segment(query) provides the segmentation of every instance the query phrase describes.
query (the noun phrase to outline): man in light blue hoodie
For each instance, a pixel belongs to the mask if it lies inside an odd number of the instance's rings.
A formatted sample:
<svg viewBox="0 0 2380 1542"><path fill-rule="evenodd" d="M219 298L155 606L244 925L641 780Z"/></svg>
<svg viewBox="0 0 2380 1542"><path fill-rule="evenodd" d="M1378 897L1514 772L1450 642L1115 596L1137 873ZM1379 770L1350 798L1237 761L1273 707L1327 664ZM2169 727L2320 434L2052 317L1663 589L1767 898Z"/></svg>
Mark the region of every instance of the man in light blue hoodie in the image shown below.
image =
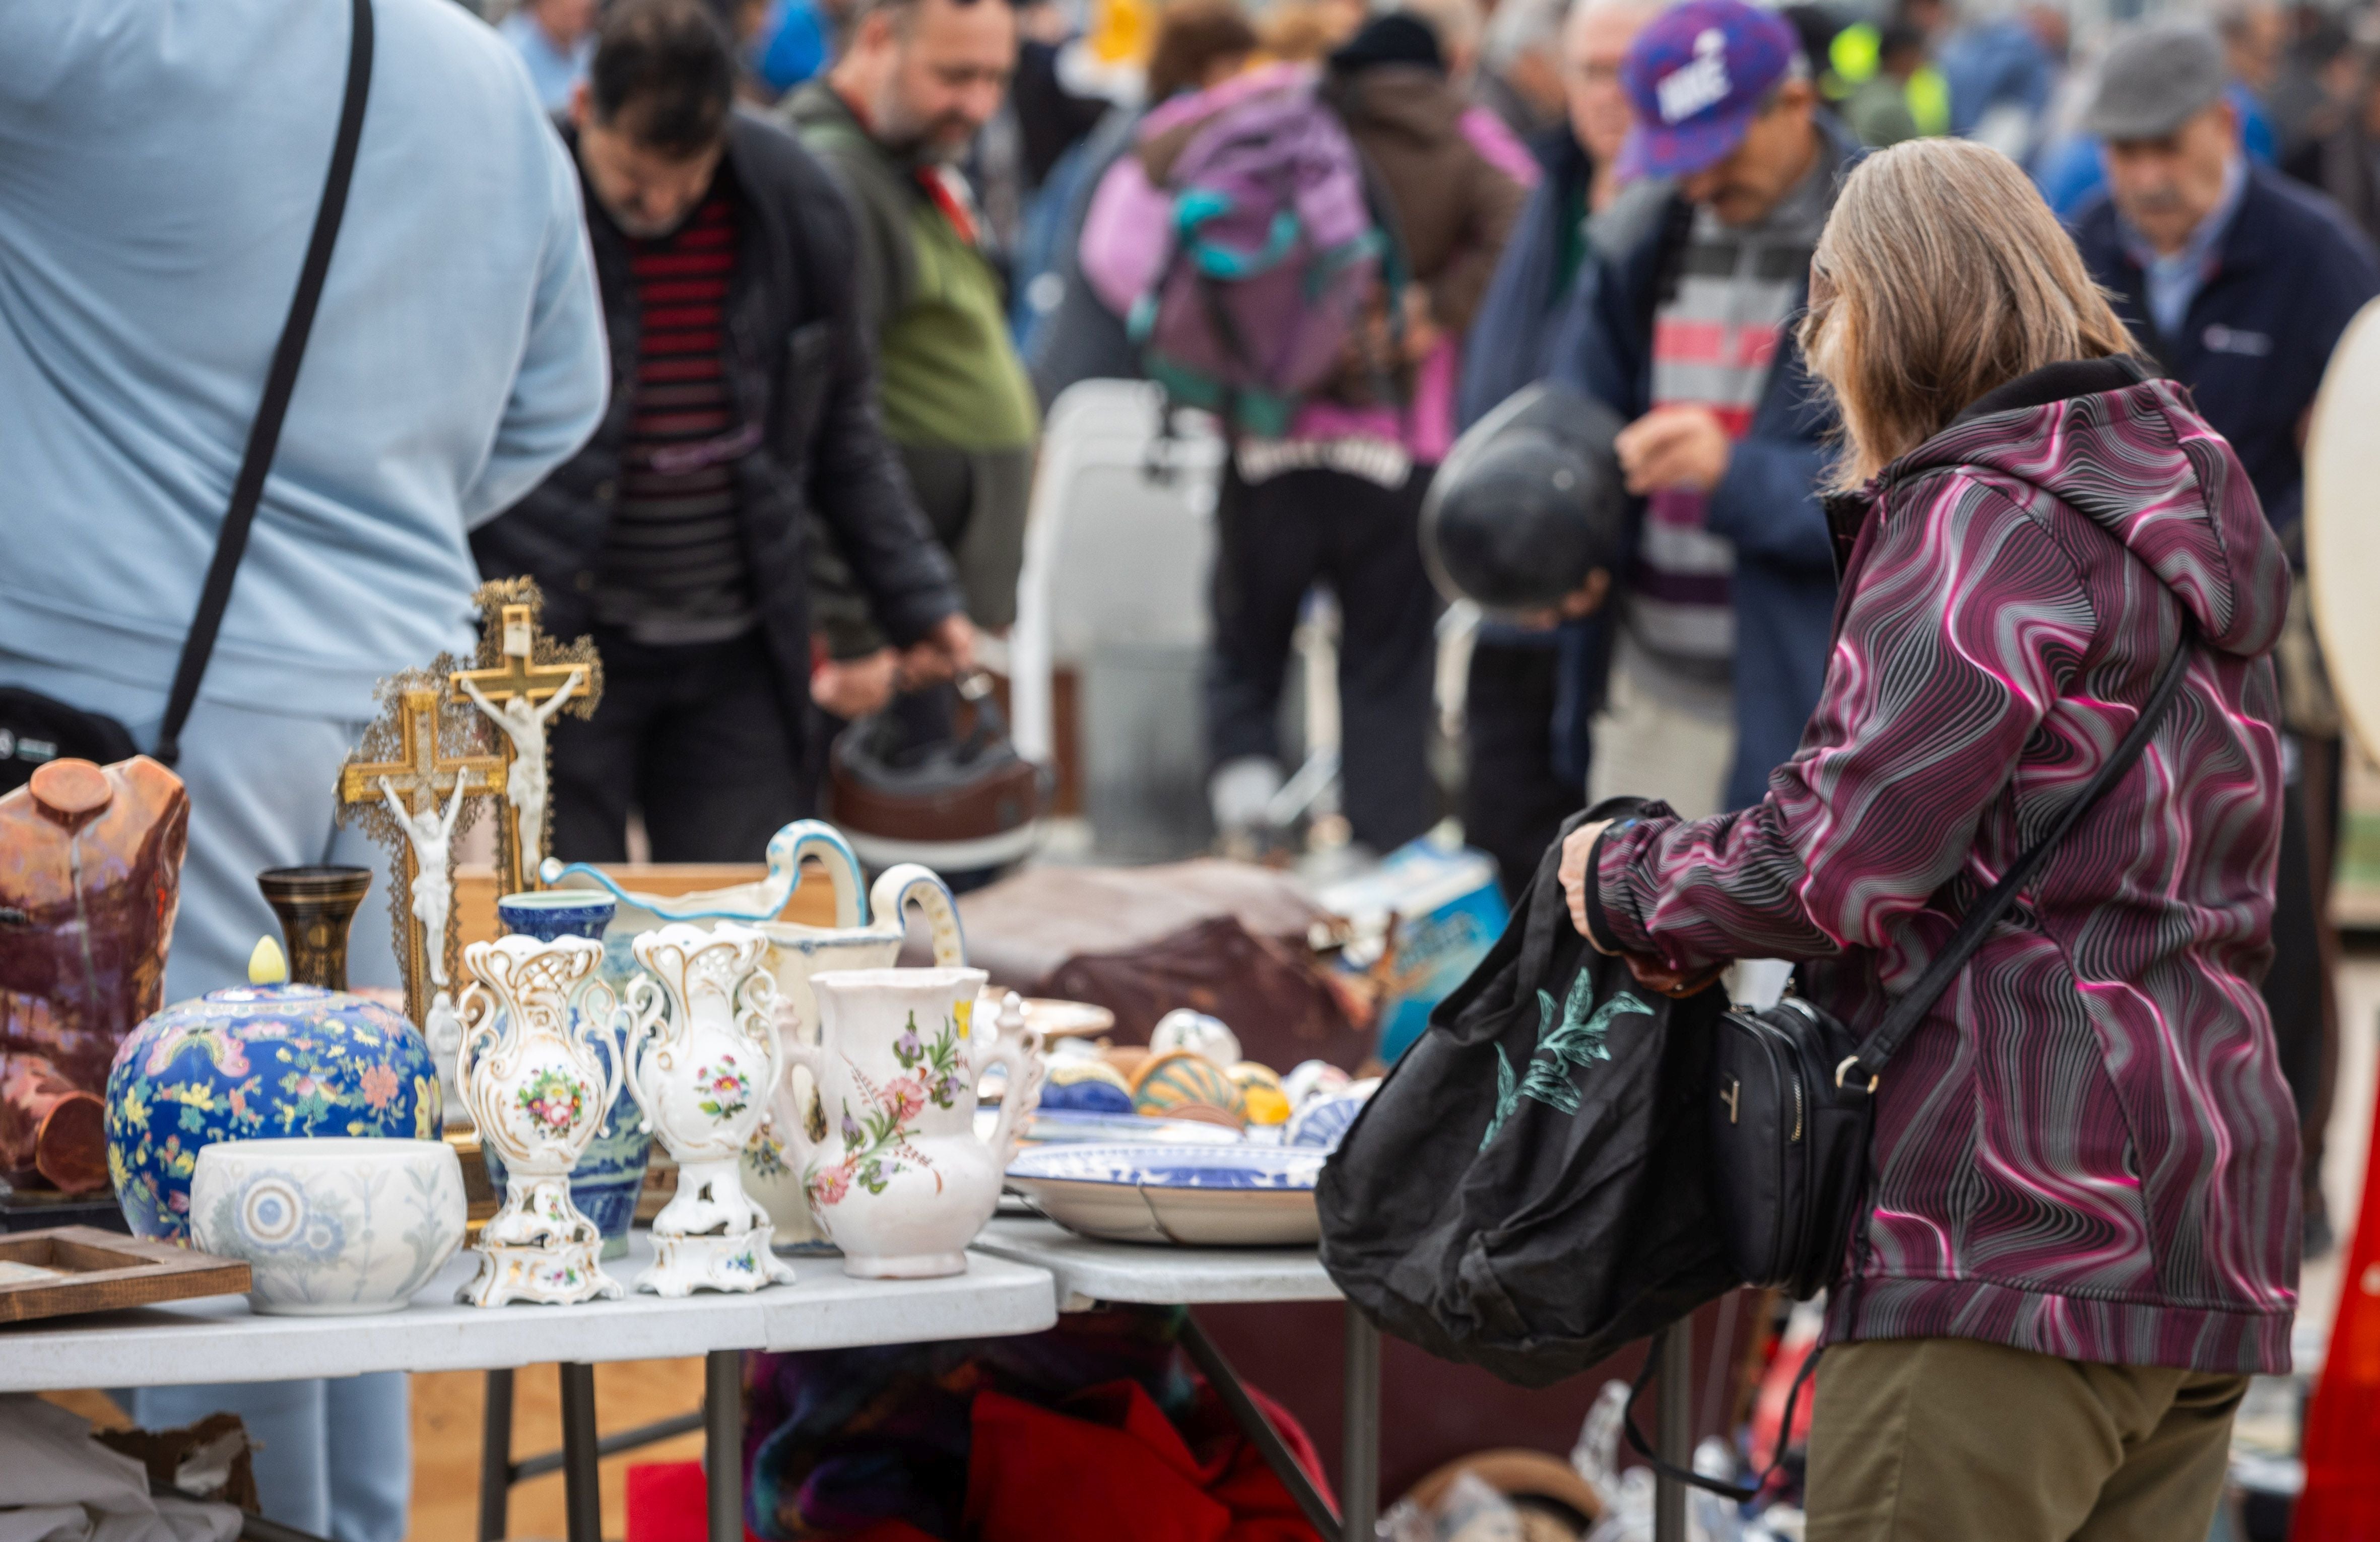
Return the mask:
<svg viewBox="0 0 2380 1542"><path fill-rule="evenodd" d="M343 860L385 863L334 827L336 768L373 714L376 679L472 642L468 600L478 580L467 532L519 498L585 440L603 408L609 371L575 174L512 50L452 0L374 0L377 49L352 191L271 477L177 765L191 795L189 846L167 976L168 1001L239 981L254 941L277 929L253 882L261 868ZM340 106L351 36L348 6L293 0L77 0L0 7L0 680L115 717L151 746L319 205ZM410 1478L403 1377L142 1390L134 1415L155 1427L232 1408L264 1442L256 1467L270 1514L339 1542L399 1542ZM350 976L360 985L397 983L387 928L358 926Z"/></svg>

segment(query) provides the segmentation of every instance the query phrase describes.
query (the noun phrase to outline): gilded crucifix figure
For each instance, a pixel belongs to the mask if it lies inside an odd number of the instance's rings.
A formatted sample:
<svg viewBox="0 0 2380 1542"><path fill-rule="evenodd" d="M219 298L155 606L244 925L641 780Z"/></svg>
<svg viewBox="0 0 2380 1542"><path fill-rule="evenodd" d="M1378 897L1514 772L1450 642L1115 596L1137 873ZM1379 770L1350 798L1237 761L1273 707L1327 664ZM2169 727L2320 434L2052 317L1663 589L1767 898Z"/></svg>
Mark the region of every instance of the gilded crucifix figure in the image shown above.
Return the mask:
<svg viewBox="0 0 2380 1542"><path fill-rule="evenodd" d="M453 977L458 950L453 911L455 836L472 821L480 799L504 794L507 776L504 759L485 749L483 730L471 710L455 706L443 686L458 661L443 654L428 669L406 670L382 682L379 693L387 709L342 768L339 794L341 821L358 825L397 855L401 885L390 901L399 959L406 976L407 1017L427 1026L434 999Z"/></svg>
<svg viewBox="0 0 2380 1542"><path fill-rule="evenodd" d="M484 584L474 598L484 620L477 667L450 674L451 686L500 731L499 748L506 765L506 807L500 811L499 868L507 892L541 887L538 869L548 850L550 797L548 727L554 715L566 710L582 718L591 717L602 689L601 663L589 638L565 648L540 631L537 623L542 601L533 579L515 578Z"/></svg>

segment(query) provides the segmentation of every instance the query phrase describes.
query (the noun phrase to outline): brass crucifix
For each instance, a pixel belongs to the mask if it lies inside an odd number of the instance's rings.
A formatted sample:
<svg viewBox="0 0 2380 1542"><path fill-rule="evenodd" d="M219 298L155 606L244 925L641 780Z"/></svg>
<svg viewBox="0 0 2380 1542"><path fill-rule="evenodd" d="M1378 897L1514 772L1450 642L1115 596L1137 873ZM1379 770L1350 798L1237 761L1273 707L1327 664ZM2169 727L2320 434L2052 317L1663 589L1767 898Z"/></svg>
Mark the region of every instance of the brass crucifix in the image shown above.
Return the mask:
<svg viewBox="0 0 2380 1542"><path fill-rule="evenodd" d="M507 769L499 755L447 752L441 743L454 744L470 725L450 721L440 681L455 661L443 656L430 671L408 670L382 684L382 698L394 703L342 768L339 791L342 820L359 823L396 851L402 885L391 901L406 981L407 1015L418 1026L426 1026L433 994L450 985L456 951L453 907L455 856L453 838L466 820L466 806L472 797L504 793Z"/></svg>
<svg viewBox="0 0 2380 1542"><path fill-rule="evenodd" d="M505 892L541 888L540 867L547 852L551 824L549 722L562 710L590 718L602 690L601 663L589 638L565 648L541 633L538 624L542 600L532 579L517 578L485 584L474 598L485 621L477 668L452 672L448 680L457 699L468 701L499 730L498 746L505 766L505 804L500 812L499 868Z"/></svg>

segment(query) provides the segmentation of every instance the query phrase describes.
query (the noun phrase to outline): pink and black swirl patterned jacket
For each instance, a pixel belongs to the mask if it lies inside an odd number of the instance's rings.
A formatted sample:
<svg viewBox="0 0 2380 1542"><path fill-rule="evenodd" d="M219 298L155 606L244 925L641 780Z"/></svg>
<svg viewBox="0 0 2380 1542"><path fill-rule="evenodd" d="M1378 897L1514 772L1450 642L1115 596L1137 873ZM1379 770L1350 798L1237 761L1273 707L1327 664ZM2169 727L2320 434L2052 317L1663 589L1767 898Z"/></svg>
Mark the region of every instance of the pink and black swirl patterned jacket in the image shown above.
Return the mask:
<svg viewBox="0 0 2380 1542"><path fill-rule="evenodd" d="M2298 1267L2297 1130L2256 984L2266 965L2282 791L2272 646L2283 623L2288 569L2239 461L2177 385L2104 362L2056 366L1992 393L1871 483L1838 528L1855 526L1823 698L1796 752L1756 807L1702 821L1645 817L1602 842L1599 942L1690 966L1756 955L1803 960L1803 990L1864 1032L1949 940L1957 919L2046 828L2135 720L2190 617L2201 640L2185 688L2143 759L2080 825L1886 1071L1878 1097L1873 1208L1829 1298L1830 1338L1968 1337L2078 1360L2239 1372L2287 1369Z"/></svg>

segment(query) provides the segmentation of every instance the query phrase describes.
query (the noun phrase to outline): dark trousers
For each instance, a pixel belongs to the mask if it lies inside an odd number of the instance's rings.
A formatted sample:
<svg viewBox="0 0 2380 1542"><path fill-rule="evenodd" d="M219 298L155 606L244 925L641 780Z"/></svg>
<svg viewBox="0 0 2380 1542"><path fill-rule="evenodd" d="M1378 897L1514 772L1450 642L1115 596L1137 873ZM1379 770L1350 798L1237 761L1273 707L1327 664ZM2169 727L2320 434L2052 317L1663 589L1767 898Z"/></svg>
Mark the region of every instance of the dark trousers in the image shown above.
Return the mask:
<svg viewBox="0 0 2380 1542"><path fill-rule="evenodd" d="M1527 889L1562 820L1584 807L1585 786L1555 773L1552 733L1562 655L1556 647L1482 641L1475 645L1469 667L1465 710L1466 769L1462 810L1465 841L1494 857L1507 899L1516 901Z"/></svg>
<svg viewBox="0 0 2380 1542"><path fill-rule="evenodd" d="M595 638L603 662L604 694L591 721L561 713L552 727L552 852L565 861L624 861L630 810L640 811L655 862L759 862L774 832L811 810L798 734L789 730L771 662L757 630L718 644L653 647L599 627Z"/></svg>
<svg viewBox="0 0 2380 1542"><path fill-rule="evenodd" d="M1427 763L1438 602L1420 559L1416 522L1429 472L1417 467L1399 490L1330 470L1297 470L1249 486L1233 470L1227 470L1218 506L1219 543L1212 589L1213 631L1206 692L1210 766L1253 755L1279 758L1278 710L1302 598L1317 582L1330 585L1342 616L1339 652L1342 806L1355 840L1384 852L1427 831L1440 816L1440 797Z"/></svg>

